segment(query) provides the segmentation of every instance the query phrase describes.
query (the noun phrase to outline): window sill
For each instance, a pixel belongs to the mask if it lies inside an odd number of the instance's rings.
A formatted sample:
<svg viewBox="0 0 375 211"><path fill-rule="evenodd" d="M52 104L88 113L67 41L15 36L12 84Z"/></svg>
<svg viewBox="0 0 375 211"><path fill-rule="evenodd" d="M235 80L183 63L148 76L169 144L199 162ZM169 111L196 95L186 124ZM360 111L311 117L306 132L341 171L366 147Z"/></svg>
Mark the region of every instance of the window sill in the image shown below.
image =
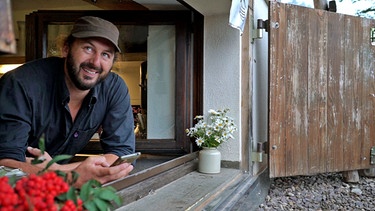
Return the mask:
<svg viewBox="0 0 375 211"><path fill-rule="evenodd" d="M119 194L123 200L123 205L116 210L148 210L151 206L153 210L202 210L207 209L211 210L232 208L236 207L247 208L244 210L253 210L264 200L268 192L270 181L267 168L264 168L259 175L252 176L237 169L227 168L223 168L219 174L203 174L196 171L198 163L196 157L198 153L193 153L166 163L167 166L178 162L181 164L164 171L165 164L144 171L130 176L120 181L110 184L117 189ZM148 174L148 171L154 171L155 175L143 180L141 178L143 174ZM137 183L132 182L135 178L139 179ZM127 184L125 188L121 188L120 185ZM155 172L160 171L160 173Z"/></svg>
<svg viewBox="0 0 375 211"><path fill-rule="evenodd" d="M146 196L151 192L160 188L196 170L197 168L197 152L193 153L178 157L174 159L149 168L143 170L130 175L128 177L105 184L104 186L111 186L116 189L123 200L122 206L138 200Z"/></svg>
<svg viewBox="0 0 375 211"><path fill-rule="evenodd" d="M153 210L203 210L206 205L213 201L229 187L238 182L241 176L240 170L232 169L224 169L218 174L203 174L196 171L191 172L184 176L172 182L157 190L152 190L143 198L119 208L117 210L148 210L151 206Z"/></svg>

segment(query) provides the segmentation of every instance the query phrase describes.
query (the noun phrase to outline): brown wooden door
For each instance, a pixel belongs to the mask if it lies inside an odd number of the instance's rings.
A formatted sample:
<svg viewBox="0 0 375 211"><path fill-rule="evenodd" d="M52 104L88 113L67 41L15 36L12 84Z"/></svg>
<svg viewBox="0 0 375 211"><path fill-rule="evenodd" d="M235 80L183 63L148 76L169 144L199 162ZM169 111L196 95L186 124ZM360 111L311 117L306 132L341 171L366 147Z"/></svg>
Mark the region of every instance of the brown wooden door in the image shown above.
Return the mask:
<svg viewBox="0 0 375 211"><path fill-rule="evenodd" d="M370 38L371 28L375 26L375 20L367 19L270 1L269 31L270 51L269 73L270 77L269 132L269 157L270 177L279 177L295 175L309 175L325 172L334 172L350 170L372 168L370 153L371 149L375 144L375 126L374 122L375 114L375 46L371 45Z"/></svg>

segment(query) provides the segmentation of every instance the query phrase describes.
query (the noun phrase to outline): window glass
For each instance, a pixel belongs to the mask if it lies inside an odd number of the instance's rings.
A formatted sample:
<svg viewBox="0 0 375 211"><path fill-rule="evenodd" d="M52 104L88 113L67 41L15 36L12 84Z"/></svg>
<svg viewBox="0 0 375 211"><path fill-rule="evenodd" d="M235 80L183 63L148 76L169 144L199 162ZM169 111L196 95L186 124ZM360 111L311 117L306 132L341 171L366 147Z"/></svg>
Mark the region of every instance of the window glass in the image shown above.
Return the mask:
<svg viewBox="0 0 375 211"><path fill-rule="evenodd" d="M154 139L173 139L175 136L175 117L174 119L175 107L174 90L175 84L175 33L174 26L150 26L148 45L148 65L147 90L148 94L147 99L147 106L148 116L147 120L148 124L147 138Z"/></svg>

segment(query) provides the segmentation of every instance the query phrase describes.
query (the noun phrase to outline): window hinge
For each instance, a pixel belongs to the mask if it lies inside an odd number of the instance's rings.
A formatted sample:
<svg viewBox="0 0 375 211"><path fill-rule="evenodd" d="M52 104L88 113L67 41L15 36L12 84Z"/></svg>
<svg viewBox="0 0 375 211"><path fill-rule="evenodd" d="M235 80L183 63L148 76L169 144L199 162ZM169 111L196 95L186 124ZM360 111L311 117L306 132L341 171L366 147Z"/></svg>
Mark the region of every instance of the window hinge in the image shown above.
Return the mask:
<svg viewBox="0 0 375 211"><path fill-rule="evenodd" d="M251 154L252 160L254 162L259 162L259 163L263 162L263 158L267 152L267 147L266 147L268 143L269 142L258 142L257 145L257 150Z"/></svg>
<svg viewBox="0 0 375 211"><path fill-rule="evenodd" d="M375 146L373 146L370 151L370 164L373 165L375 164Z"/></svg>
<svg viewBox="0 0 375 211"><path fill-rule="evenodd" d="M255 29L253 26L252 41L253 43L255 39L262 39L263 37L263 31L266 30L264 31L268 32L269 26L269 21L267 20L258 19L257 21L257 25Z"/></svg>
<svg viewBox="0 0 375 211"><path fill-rule="evenodd" d="M263 162L263 154L265 153L261 152L252 152L252 161L255 162L259 162L259 163Z"/></svg>

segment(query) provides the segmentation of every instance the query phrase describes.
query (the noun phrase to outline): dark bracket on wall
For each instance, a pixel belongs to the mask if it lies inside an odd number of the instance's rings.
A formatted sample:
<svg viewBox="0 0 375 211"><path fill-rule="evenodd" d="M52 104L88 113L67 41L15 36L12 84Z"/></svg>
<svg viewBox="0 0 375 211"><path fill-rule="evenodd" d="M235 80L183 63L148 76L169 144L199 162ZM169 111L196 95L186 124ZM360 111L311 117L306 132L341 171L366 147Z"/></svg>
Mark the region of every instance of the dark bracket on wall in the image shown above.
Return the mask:
<svg viewBox="0 0 375 211"><path fill-rule="evenodd" d="M263 31L264 29L267 33L269 30L269 21L267 20L258 19L257 22L256 30L255 28L253 31L252 41L254 42L254 39L259 39L263 38Z"/></svg>
<svg viewBox="0 0 375 211"><path fill-rule="evenodd" d="M265 154L268 154L268 144L270 143L266 142L257 142L257 146L256 151L253 151L251 155L252 155L252 161L255 162L263 162L263 158Z"/></svg>

